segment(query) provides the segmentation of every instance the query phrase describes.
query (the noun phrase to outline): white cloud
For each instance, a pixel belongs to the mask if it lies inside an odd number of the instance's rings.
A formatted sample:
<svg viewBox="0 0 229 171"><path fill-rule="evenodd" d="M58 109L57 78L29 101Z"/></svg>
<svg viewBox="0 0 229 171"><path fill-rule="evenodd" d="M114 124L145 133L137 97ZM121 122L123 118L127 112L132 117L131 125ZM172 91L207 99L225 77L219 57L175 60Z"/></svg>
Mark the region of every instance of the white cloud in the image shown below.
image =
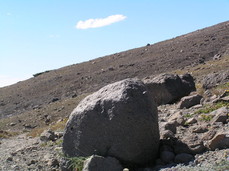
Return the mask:
<svg viewBox="0 0 229 171"><path fill-rule="evenodd" d="M82 29L95 28L106 26L123 20L126 19L126 16L122 15L113 15L109 16L105 18L89 19L84 21L80 21L76 24L76 28L78 29Z"/></svg>
<svg viewBox="0 0 229 171"><path fill-rule="evenodd" d="M28 79L28 77L14 77L6 75L0 75L0 87L4 87L10 85L11 85L23 80Z"/></svg>

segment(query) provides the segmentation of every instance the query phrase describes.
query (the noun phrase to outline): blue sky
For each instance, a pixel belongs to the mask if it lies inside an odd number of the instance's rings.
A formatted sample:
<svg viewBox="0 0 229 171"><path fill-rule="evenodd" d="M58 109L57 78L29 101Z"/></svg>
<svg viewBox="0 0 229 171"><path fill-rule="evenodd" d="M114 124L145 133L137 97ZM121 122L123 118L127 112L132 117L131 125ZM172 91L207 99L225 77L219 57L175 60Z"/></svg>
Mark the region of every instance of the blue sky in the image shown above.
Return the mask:
<svg viewBox="0 0 229 171"><path fill-rule="evenodd" d="M99 0L95 1L89 0L16 0L0 0L0 87L14 83L20 80L29 78L36 73L90 60L99 57L126 50L143 46L150 42L151 44L178 36L193 31L225 21L229 20L229 0L125 0L119 0L111 1Z"/></svg>

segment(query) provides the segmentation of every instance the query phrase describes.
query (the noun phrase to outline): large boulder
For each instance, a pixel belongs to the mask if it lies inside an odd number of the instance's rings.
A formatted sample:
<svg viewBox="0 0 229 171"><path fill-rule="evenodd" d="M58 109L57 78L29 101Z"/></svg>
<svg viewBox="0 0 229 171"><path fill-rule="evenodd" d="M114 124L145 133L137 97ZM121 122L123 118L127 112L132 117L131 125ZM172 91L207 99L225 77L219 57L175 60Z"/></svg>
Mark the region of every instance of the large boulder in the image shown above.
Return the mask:
<svg viewBox="0 0 229 171"><path fill-rule="evenodd" d="M155 102L159 105L171 103L175 102L182 97L185 96L189 95L190 93L191 92L196 90L194 81L193 77L189 74L187 74L180 76L172 74L161 74L161 75L154 77L145 78L143 81L146 85L149 90L149 91Z"/></svg>
<svg viewBox="0 0 229 171"><path fill-rule="evenodd" d="M71 114L66 126L63 138L63 150L64 154L71 157L76 156L88 156L92 155L109 156L117 158L120 161L125 164L133 164L140 165L152 161L156 158L159 145L159 134L157 110L156 106L150 97L146 87L142 81L134 79L127 79L106 86L81 101Z"/></svg>

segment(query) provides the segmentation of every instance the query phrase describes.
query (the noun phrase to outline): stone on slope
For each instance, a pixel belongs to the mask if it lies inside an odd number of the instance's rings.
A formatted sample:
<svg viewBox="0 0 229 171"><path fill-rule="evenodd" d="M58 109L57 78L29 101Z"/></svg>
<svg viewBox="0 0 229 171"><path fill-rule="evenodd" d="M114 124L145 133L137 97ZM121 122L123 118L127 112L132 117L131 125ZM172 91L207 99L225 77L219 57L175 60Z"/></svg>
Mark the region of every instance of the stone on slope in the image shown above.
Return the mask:
<svg viewBox="0 0 229 171"><path fill-rule="evenodd" d="M174 158L175 163L187 163L191 161L192 160L194 160L194 157L190 154L185 153L181 153L177 155L176 154L175 160Z"/></svg>
<svg viewBox="0 0 229 171"><path fill-rule="evenodd" d="M56 137L54 132L50 130L45 130L45 132L44 130L40 136L40 140L43 141L47 141L45 142L50 141L54 141Z"/></svg>
<svg viewBox="0 0 229 171"><path fill-rule="evenodd" d="M195 85L193 78L190 74L186 74L180 77L178 75L168 74L162 74L158 76L153 78L146 78L143 80L149 90L149 91L155 102L159 105L165 104L172 103L176 101L182 97L191 94L189 93L196 90Z"/></svg>
<svg viewBox="0 0 229 171"><path fill-rule="evenodd" d="M156 158L159 145L159 134L157 110L156 106L151 99L145 85L140 80L132 79L127 79L106 86L81 101L71 114L66 126L63 138L63 153L71 157L76 156L88 156L96 154L102 156L111 156L116 158L123 163L138 164L144 164L155 159Z"/></svg>
<svg viewBox="0 0 229 171"><path fill-rule="evenodd" d="M200 102L202 98L202 96L197 94L194 95L186 96L182 98L178 104L178 108L181 109L185 108L189 108L198 104L200 104Z"/></svg>
<svg viewBox="0 0 229 171"><path fill-rule="evenodd" d="M229 148L229 131L224 131L220 133L219 133L214 136L212 140L211 139L209 143L209 147L211 150L220 149Z"/></svg>
<svg viewBox="0 0 229 171"><path fill-rule="evenodd" d="M225 124L227 120L229 112L229 109L226 107L222 107L210 113L210 115L213 115L214 116L212 120L211 121L212 124L215 124L217 122L221 122Z"/></svg>
<svg viewBox="0 0 229 171"><path fill-rule="evenodd" d="M220 84L223 84L228 82L229 80L229 70L227 70L223 72L222 71L215 73L208 74L207 77L206 75L202 82L204 90L205 89L209 89L214 87Z"/></svg>
<svg viewBox="0 0 229 171"><path fill-rule="evenodd" d="M120 164L118 160L112 157L108 157L106 158L101 156L95 155L93 155L84 162L84 167L82 171L122 171L123 169L122 165Z"/></svg>

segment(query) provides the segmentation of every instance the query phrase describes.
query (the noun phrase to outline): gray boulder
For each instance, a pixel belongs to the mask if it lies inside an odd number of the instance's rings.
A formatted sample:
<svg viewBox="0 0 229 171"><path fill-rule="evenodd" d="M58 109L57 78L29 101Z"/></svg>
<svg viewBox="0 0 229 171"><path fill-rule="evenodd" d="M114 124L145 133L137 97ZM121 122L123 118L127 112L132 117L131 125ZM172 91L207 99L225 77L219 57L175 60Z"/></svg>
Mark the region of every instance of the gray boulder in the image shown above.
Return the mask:
<svg viewBox="0 0 229 171"><path fill-rule="evenodd" d="M143 81L146 85L149 90L150 93L154 100L157 104L158 105L166 104L175 102L182 97L191 94L189 93L196 90L194 81L193 77L189 74L187 74L180 76L172 74L162 74L158 76L151 78L145 78Z"/></svg>
<svg viewBox="0 0 229 171"><path fill-rule="evenodd" d="M123 163L138 164L143 164L153 160L156 158L159 145L159 134L157 110L156 106L151 99L144 84L140 80L132 79L127 79L106 86L81 101L71 114L66 126L63 138L63 150L64 154L71 157L76 156L88 156L96 154L102 156L111 156L116 158Z"/></svg>
<svg viewBox="0 0 229 171"><path fill-rule="evenodd" d="M120 164L118 160L112 157L109 157L105 158L101 156L95 155L93 155L84 162L84 166L82 171L122 171L123 169L122 165Z"/></svg>
<svg viewBox="0 0 229 171"><path fill-rule="evenodd" d="M195 95L186 96L182 98L178 104L178 108L181 109L185 108L189 108L195 105L200 104L200 102L202 98L202 96L197 94L193 94Z"/></svg>

